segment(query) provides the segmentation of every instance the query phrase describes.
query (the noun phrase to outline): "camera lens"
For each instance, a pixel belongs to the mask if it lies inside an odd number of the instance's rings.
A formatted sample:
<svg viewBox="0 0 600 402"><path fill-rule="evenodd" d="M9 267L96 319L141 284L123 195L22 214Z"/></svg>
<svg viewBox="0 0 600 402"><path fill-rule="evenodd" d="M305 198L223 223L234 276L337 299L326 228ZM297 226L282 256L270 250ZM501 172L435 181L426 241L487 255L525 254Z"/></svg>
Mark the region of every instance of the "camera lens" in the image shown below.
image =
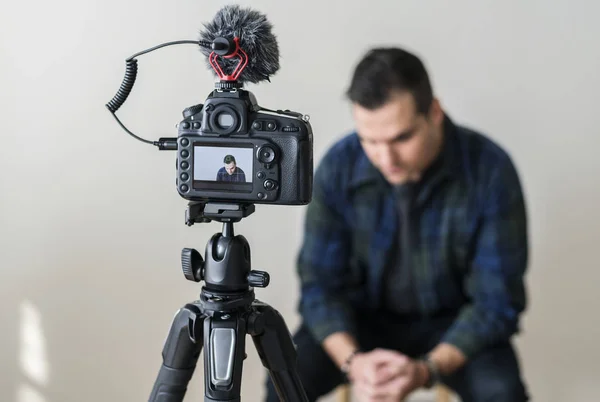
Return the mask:
<svg viewBox="0 0 600 402"><path fill-rule="evenodd" d="M268 146L264 146L259 149L258 154L258 158L260 162L265 163L270 163L274 161L275 157L275 152L272 148Z"/></svg>

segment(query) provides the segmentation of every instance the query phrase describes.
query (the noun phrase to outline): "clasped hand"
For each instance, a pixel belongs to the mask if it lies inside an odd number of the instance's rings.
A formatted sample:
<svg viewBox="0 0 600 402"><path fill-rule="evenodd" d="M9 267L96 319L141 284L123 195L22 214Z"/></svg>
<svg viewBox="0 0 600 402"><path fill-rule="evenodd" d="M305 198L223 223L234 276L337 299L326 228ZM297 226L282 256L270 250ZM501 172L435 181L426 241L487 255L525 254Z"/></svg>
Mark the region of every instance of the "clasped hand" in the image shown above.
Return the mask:
<svg viewBox="0 0 600 402"><path fill-rule="evenodd" d="M414 390L424 385L427 380L427 370L422 364L396 351L381 349L376 349L367 353L359 353L353 358L349 368L348 377L354 387L354 391L360 402L401 402Z"/></svg>

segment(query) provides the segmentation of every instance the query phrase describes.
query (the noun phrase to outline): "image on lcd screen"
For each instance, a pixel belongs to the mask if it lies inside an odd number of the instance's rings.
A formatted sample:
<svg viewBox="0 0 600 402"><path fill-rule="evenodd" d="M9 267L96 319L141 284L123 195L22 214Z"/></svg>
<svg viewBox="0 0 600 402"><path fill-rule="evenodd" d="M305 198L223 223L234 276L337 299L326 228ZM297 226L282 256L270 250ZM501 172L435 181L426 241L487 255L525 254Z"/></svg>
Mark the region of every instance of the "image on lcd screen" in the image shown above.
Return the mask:
<svg viewBox="0 0 600 402"><path fill-rule="evenodd" d="M194 187L199 188L212 189L216 190L221 189L235 188L241 185L246 191L251 191L252 187L253 161L253 147L230 147L210 145L194 145Z"/></svg>

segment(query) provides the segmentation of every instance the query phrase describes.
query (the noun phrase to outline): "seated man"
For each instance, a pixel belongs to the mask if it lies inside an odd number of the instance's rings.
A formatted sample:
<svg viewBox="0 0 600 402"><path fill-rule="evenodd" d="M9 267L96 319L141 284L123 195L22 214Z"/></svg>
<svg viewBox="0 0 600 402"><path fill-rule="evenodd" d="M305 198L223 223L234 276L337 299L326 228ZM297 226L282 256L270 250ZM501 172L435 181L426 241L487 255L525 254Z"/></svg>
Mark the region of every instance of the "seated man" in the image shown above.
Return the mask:
<svg viewBox="0 0 600 402"><path fill-rule="evenodd" d="M235 182L240 182L245 183L246 181L245 174L243 170L237 166L235 157L232 155L225 155L223 162L226 166L221 167L217 173L216 181Z"/></svg>
<svg viewBox="0 0 600 402"><path fill-rule="evenodd" d="M315 172L313 200L307 208L304 241L298 257L298 271L301 284L300 310L303 322L293 338L298 350L298 372L311 402L349 380L359 401L400 401L415 390L441 382L453 389L464 402L521 402L529 400L511 337L519 331L519 319L527 304L524 279L528 258L526 211L520 180L509 155L488 137L454 123L434 96L424 64L414 55L399 48L380 48L369 51L356 67L348 92L357 129L334 144L326 153ZM268 381L268 401L278 401L272 382Z"/></svg>

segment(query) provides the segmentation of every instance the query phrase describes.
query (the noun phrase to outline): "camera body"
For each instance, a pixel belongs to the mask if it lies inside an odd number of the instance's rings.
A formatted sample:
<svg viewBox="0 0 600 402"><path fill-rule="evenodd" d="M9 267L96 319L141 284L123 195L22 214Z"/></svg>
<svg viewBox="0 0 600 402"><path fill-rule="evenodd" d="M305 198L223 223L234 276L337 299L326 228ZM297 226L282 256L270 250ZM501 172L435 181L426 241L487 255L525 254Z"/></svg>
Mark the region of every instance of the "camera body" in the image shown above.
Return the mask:
<svg viewBox="0 0 600 402"><path fill-rule="evenodd" d="M186 108L183 112L184 119L178 124L177 153L177 189L181 197L191 201L199 201L293 205L305 205L311 201L313 176L313 133L307 118L300 113L287 110L273 111L259 107L252 92L234 87L233 89L214 89L204 103Z"/></svg>

